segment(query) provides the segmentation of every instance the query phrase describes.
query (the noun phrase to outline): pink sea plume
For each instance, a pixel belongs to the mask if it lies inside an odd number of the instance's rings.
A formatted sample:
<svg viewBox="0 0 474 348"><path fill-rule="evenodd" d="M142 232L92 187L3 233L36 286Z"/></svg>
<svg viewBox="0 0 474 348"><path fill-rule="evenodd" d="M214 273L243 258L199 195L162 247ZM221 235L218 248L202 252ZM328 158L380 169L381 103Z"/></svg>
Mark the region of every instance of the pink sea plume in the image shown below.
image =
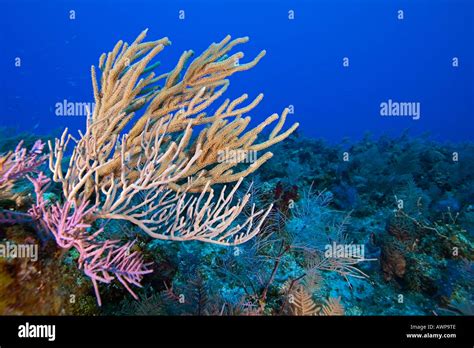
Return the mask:
<svg viewBox="0 0 474 348"><path fill-rule="evenodd" d="M108 240L101 245L92 245L86 249L82 255L84 271L86 275L90 277L93 283L97 299L99 306L102 305L97 282L109 283L116 278L129 292L136 300L138 298L129 285L132 284L140 288L143 275L154 272L150 267L151 263L145 263L142 255L137 251L130 251L136 242L128 242L120 247L117 241L112 241Z"/></svg>
<svg viewBox="0 0 474 348"><path fill-rule="evenodd" d="M3 157L3 160L0 166L0 187L8 183L18 179L32 172L38 172L39 166L43 164L47 156L42 154L45 144L41 140L37 140L29 151L23 147L23 141L20 141L14 151Z"/></svg>
<svg viewBox="0 0 474 348"><path fill-rule="evenodd" d="M99 306L102 304L97 282L108 284L116 279L131 293L134 298L138 299L137 295L131 289L130 284L141 287L142 276L153 271L150 267L151 263L145 263L141 254L137 251L131 251L135 242L128 242L122 246L118 240L109 240L101 241L97 238L103 231L102 227L94 232L90 232L97 210L97 206L91 206L88 201L78 203L70 201L50 205L44 198L44 194L49 186L50 180L42 172L36 177L27 177L33 184L36 195L36 203L28 212L32 219L38 223L42 228L48 231L53 235L58 246L64 249L75 248L79 253L78 265L92 281Z"/></svg>

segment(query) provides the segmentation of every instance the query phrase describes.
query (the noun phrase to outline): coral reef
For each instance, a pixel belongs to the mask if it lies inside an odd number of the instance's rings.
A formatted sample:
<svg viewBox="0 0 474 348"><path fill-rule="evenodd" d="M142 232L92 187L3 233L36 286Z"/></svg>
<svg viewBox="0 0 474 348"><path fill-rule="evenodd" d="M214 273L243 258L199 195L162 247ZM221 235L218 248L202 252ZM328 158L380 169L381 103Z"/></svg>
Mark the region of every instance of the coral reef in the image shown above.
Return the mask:
<svg viewBox="0 0 474 348"><path fill-rule="evenodd" d="M472 298L474 241L474 147L472 143L440 143L426 136L411 137L407 132L397 137L382 136L375 139L368 134L358 141L331 144L296 133L297 123L282 131L289 112L271 116L255 128L247 129L251 119L246 115L263 99L261 94L246 105L247 95L217 104L229 85L228 76L254 67L266 52L261 53L249 63L240 64L243 54L229 52L248 38L216 42L194 60L191 51L184 52L173 71L156 76L156 56L171 43L167 38L144 43L145 31L131 45L121 42L100 57L98 68L92 67L93 90L96 106L87 119L85 130L75 137L66 129L59 138L48 141L49 156L45 156L43 143L24 133L25 144L14 138L2 138L0 162L0 239L3 244L38 245L40 257L36 263L22 258L0 258L0 310L1 314L167 315L472 315ZM235 158L265 150L250 164Z"/></svg>
<svg viewBox="0 0 474 348"><path fill-rule="evenodd" d="M273 160L262 165L257 175L251 174L252 185L243 181L234 194L239 199L249 194L249 201L241 210L244 220L256 210L266 209L273 204L257 235L246 242L228 247L214 243L201 243L198 239L180 243L154 238L143 232L139 226L122 220L110 220L105 225L96 220L82 232L88 237L99 231L96 241L99 245L116 240L118 249L131 241L129 255L141 255L154 271L139 282L144 288L133 292L139 298L125 297L113 281L101 288L102 308L99 313L93 304L93 294L89 290L87 276L76 269L75 264L83 265L92 258L82 258L76 249L58 249L52 230L48 228L50 238L44 242L28 211L3 211L4 217L9 214L12 223L2 224L0 234L4 240L37 240L44 255L40 264L29 264L22 260L3 262L0 272L2 287L16 296L3 299L3 313L26 313L144 315L354 315L469 315L473 301L470 289L474 279L472 269L474 218L471 205L473 180L468 163L452 163L449 154L457 150L466 160L473 156L474 150L470 144L440 144L425 138L413 138L403 135L399 138L381 138L376 141L366 138L345 148L294 135L276 147L284 147L285 151L277 150ZM383 167L369 165L371 172L366 171L367 153L372 154L376 148L382 159L390 157L393 150L401 147L419 163L391 174ZM35 310L30 289L21 286L20 277L37 274L27 270L33 267L42 269L41 287L49 300ZM365 245L365 259L330 258L325 255L325 247L334 243ZM42 193L50 215L56 210L65 208L65 200L50 193ZM295 169L284 164L290 161L296 166L315 165L305 175L295 179L290 171ZM351 206L343 193L350 186L357 192L358 199ZM433 160L430 152L436 152L437 162L430 165L445 170L434 173L425 162ZM352 152L352 159L347 163L339 160L335 153ZM61 195L62 189L51 184L48 191ZM73 216L72 202L64 215ZM77 297L73 305L68 299L71 293ZM102 268L104 261L99 255L97 265ZM29 177L35 181L40 177L34 174ZM322 168L334 174L326 176ZM388 192L386 197L376 192ZM61 272L52 271L60 266ZM188 193L199 197L201 193ZM59 289L53 284L63 284Z"/></svg>
<svg viewBox="0 0 474 348"><path fill-rule="evenodd" d="M166 38L156 41L142 42L146 34L145 29L131 45L119 41L111 52L102 55L99 60L100 80L93 65L91 72L96 107L87 119L86 129L77 139L65 130L60 138L48 142L50 152L49 165L53 181L61 185L63 198L54 204L44 198L51 180L41 172L37 177L27 176L34 186L36 202L26 214L3 212L0 216L3 223L19 222L20 218L29 219L40 229L51 233L59 247L67 250L74 248L79 254L78 265L93 282L98 304L102 304L97 282L108 284L116 279L137 299L129 285L141 286L142 276L152 272L150 263L145 262L140 252L131 250L135 243L102 238L103 226L111 220L122 220L134 225L153 238L174 241L196 240L222 245L236 245L247 242L258 234L273 205L258 211L254 203L243 220L241 214L251 197L250 193L245 194L236 202L234 198L243 178L254 172L274 154L267 152L242 171L233 172L239 162L219 160L220 152L261 151L285 139L297 128L298 123L281 133L289 110L285 109L280 117L275 113L254 129L246 130L251 118L243 116L263 99L262 93L246 106L241 106L249 96L244 95L232 101L227 99L210 116L204 111L225 92L229 85L227 78L234 73L252 68L265 55L263 50L251 63L239 64L243 52L227 55L236 45L246 42L249 38L242 38L231 41L229 36L214 44L188 64L193 51L184 52L174 70L156 77L153 71L157 65L149 63L171 42ZM36 171L44 159L41 154L44 144L38 141L29 153L19 145L13 154L8 152L0 161L0 186L5 193L17 178ZM279 118L267 140L257 142L260 133ZM213 188L216 184L227 184L237 182L228 192L225 185L217 196ZM63 168L70 143L74 143L67 168ZM195 138L192 133L198 126L204 126ZM141 109L142 113L138 118L134 115Z"/></svg>

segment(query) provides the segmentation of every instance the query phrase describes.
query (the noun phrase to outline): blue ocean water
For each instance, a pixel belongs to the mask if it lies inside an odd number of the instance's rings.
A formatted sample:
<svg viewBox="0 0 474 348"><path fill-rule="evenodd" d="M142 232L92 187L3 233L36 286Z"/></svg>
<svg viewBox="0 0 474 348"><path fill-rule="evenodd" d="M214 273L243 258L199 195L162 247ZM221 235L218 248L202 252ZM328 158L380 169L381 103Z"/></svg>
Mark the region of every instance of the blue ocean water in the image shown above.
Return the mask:
<svg viewBox="0 0 474 348"><path fill-rule="evenodd" d="M248 92L250 101L262 92L266 97L250 114L253 126L289 106L291 111L285 127L299 121L298 131L269 149L275 156L246 178L237 193L249 188L253 205L269 213L258 234L235 249L215 245L201 235L186 242L154 239L141 222L126 216L108 218L102 209L109 180L120 189L115 171L99 174L104 165L94 169L95 180L103 180L86 199L98 203L78 228L101 232L95 243L112 240L135 250L155 266L137 291L139 302L113 285L100 284L104 307L97 308L98 291L90 282L91 276L76 277L84 259L75 250L58 253L41 248L42 258L26 286L23 264L13 262L6 267L0 254L0 314L52 314L95 315L99 314L211 315L301 315L298 306L291 306L286 297L304 288L317 306L325 306L330 298L343 306L347 315L473 315L474 245L474 0L213 0L50 0L0 0L0 241L53 240L51 227L39 229L37 222L48 219L53 205L43 203L44 196L57 207L66 206L64 183L54 183L44 192L35 192L23 173L15 178L3 174L21 162L9 153L22 137L28 149L38 139L56 138L67 126L73 136L86 127L86 114L62 115L57 110L65 104L92 103L91 65L97 66L100 54L111 51L119 39L131 43L147 27L147 42L168 36L173 43L158 55L157 75L173 70L183 51L193 49L196 56L229 34L234 38L249 36L251 41L232 50L245 52L244 64L266 49L266 56L253 69L231 75L228 93L206 111L212 114L225 98L234 99ZM145 198L157 187L136 186L140 192L128 200L139 213L156 217L154 199ZM363 255L336 256L336 241L341 246L357 246ZM141 167L132 150L133 173L159 173L161 167ZM73 163L67 185L83 174L73 171L84 164L66 156L60 164ZM87 196L91 180L81 180L74 193ZM178 304L167 286L193 300ZM356 267L338 268L339 257L351 260ZM121 179L130 159L130 152L124 153ZM231 224L239 226L248 212L242 209L242 215ZM67 295L73 292L81 301L74 305ZM35 206L44 208L42 216L33 215ZM246 158L237 171L257 158ZM318 261L337 259L327 267ZM199 174L216 167L210 162ZM37 147L25 157L40 155ZM160 220L159 231L167 226Z"/></svg>
<svg viewBox="0 0 474 348"><path fill-rule="evenodd" d="M50 1L0 0L0 125L42 134L58 131L66 126L72 129L84 129L84 117L58 117L55 113L55 105L65 100L73 102L93 102L89 67L96 64L101 53L112 49L119 39L131 42L144 28L149 28L147 39L152 40L167 36L174 42L158 57L162 64L158 71L165 72L172 68L183 51L191 48L198 54L211 44L230 33L233 37L250 36L250 42L241 47L246 56L243 61L252 59L263 48L268 54L254 69L232 76L228 98L247 93L252 97L263 91L265 99L251 114L255 123L275 112L280 113L288 104L294 107L293 119L301 123L300 132L308 136L338 141L346 137L357 140L367 131L377 135L386 133L396 135L408 128L413 135L428 132L436 139L456 141L471 140L474 129L474 70L473 66L474 2L469 0L389 1L342 1L338 0L298 1L143 1ZM388 101L420 103L420 116L417 121L410 117L381 117L380 104ZM348 58L349 66L344 66L344 58ZM178 18L183 9L185 18ZM19 57L22 65L16 66Z"/></svg>

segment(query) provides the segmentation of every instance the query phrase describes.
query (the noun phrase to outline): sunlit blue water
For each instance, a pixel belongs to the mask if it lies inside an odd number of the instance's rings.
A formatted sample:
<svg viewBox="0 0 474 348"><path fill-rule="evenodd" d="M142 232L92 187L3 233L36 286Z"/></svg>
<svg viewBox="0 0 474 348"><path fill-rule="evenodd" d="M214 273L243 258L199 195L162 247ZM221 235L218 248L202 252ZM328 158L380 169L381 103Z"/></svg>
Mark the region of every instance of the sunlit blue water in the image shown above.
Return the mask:
<svg viewBox="0 0 474 348"><path fill-rule="evenodd" d="M427 131L440 140L470 140L474 130L473 114L474 76L473 61L474 1L416 1L300 1L70 1L42 1L0 0L0 126L9 126L42 134L63 128L84 128L84 117L58 117L55 113L55 104L66 100L74 102L92 102L90 66L97 63L100 54L111 49L119 39L131 42L145 28L149 28L148 40L154 40L167 35L174 43L159 56L161 73L170 70L184 49L192 49L198 54L211 43L222 39L225 35L250 36L251 41L241 47L249 61L262 49L267 49L267 55L255 69L232 76L229 97L236 97L243 93L255 96L262 91L265 95L263 102L250 114L256 122L292 104L295 112L291 118L301 123L300 131L307 135L337 141L347 136L353 139L360 138L365 132L398 134L408 127L414 135ZM381 117L380 104L389 100L419 103L421 115L417 121L410 117ZM180 9L185 11L185 20L178 19ZM343 67L344 57L349 58L349 67ZM16 58L21 58L21 67L15 67ZM290 10L294 10L294 20L288 19ZM75 20L69 19L71 10L75 12ZM453 58L458 58L458 67L453 66ZM403 11L403 19L399 19L399 10Z"/></svg>

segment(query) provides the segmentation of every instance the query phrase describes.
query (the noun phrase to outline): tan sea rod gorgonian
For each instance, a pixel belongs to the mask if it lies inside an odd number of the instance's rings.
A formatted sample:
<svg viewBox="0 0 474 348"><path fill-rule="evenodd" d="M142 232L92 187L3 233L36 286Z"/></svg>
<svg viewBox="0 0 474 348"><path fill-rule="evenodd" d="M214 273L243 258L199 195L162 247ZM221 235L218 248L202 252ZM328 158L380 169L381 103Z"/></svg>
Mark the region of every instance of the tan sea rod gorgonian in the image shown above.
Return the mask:
<svg viewBox="0 0 474 348"><path fill-rule="evenodd" d="M247 129L251 118L245 115L255 108L263 98L263 93L245 105L248 98L246 94L232 101L228 99L215 106L216 102L228 88L230 75L254 67L265 54L265 50L249 63L241 64L242 52L228 54L235 46L247 42L248 38L232 39L228 36L218 43L214 43L199 56L191 60L193 51L184 51L173 71L156 76L154 71L158 64L151 61L171 43L168 38L143 43L147 31L145 29L131 45L119 41L111 52L101 55L98 66L100 75L93 65L91 70L95 108L87 120L86 130L76 138L69 134L67 128L55 144L49 143L51 153L49 164L55 182L61 183L65 199L75 206L86 204L96 207L88 219L112 219L125 220L132 223L154 238L179 241L196 240L223 245L234 245L246 242L258 233L263 221L271 208L257 211L252 205L250 215L237 224L237 219L250 197L249 192L238 200L234 196L243 178L255 171L273 156L271 152L259 153L285 139L298 127L297 122L282 133L288 110L284 110L281 117L274 113L254 129ZM258 151L258 160L238 172L236 161L218 162L219 151L243 151ZM74 147L66 171L62 165L67 149L72 142ZM256 140L264 129L273 122L277 122L266 139ZM230 191L224 186L218 196L213 189L214 184L234 184ZM199 135L191 136L198 126ZM212 113L207 113L211 106L216 110Z"/></svg>

